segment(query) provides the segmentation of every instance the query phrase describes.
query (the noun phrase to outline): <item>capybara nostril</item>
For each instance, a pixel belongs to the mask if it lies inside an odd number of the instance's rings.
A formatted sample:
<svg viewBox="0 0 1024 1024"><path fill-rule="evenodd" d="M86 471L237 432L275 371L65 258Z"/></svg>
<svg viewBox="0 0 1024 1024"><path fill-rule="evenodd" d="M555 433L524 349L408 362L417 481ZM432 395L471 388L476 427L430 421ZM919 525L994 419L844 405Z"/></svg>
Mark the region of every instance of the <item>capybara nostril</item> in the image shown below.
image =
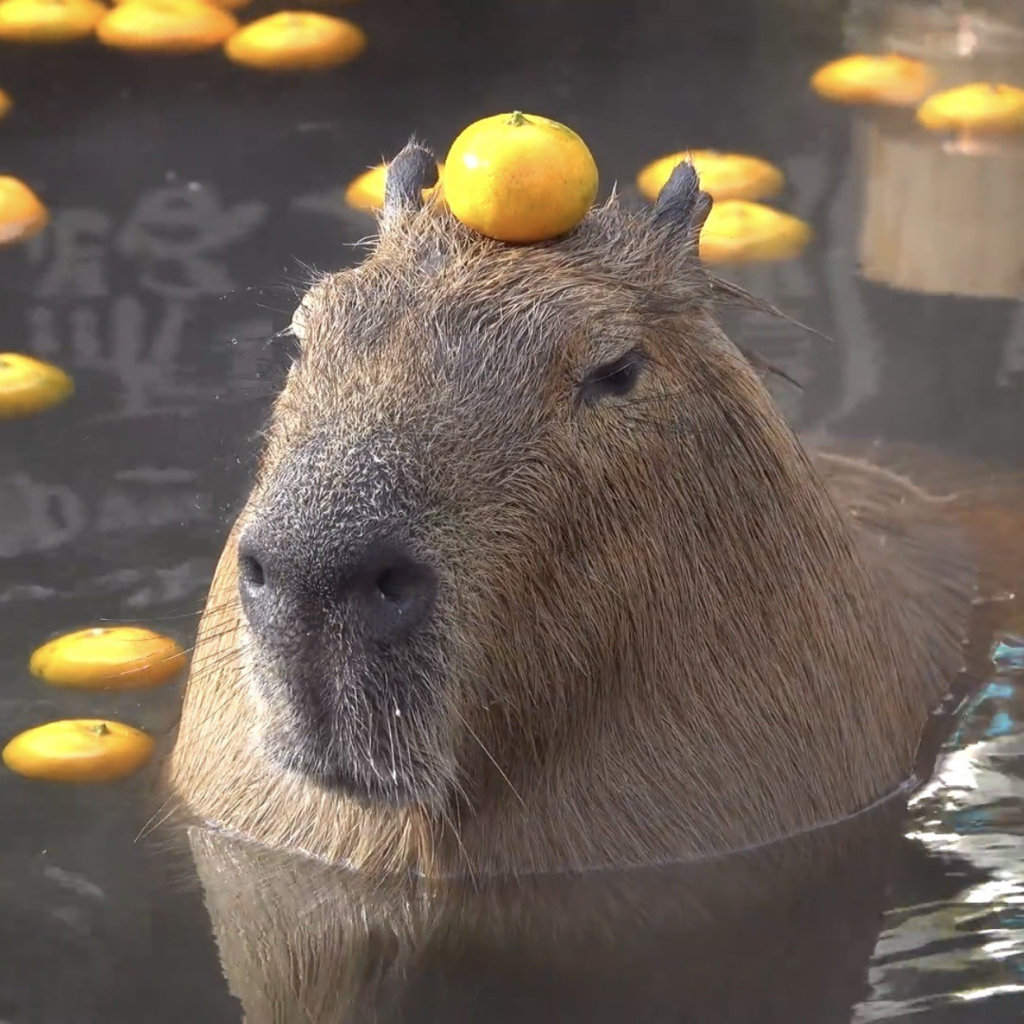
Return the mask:
<svg viewBox="0 0 1024 1024"><path fill-rule="evenodd" d="M238 576L238 592L243 611L251 626L258 634L272 627L272 619L275 613L274 608L275 587L272 579L268 581L270 567L267 554L254 541L251 534L240 539L237 558Z"/></svg>
<svg viewBox="0 0 1024 1024"><path fill-rule="evenodd" d="M239 578L241 583L251 590L262 588L265 584L265 575L262 564L255 555L244 555L239 558Z"/></svg>

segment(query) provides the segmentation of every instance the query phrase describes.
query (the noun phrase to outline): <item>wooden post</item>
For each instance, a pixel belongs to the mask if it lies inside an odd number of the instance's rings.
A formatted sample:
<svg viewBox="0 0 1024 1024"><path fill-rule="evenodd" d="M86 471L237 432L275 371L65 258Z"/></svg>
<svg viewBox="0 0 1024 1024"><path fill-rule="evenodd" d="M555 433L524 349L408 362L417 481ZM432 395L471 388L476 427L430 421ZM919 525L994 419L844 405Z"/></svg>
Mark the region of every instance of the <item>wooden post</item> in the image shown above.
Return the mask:
<svg viewBox="0 0 1024 1024"><path fill-rule="evenodd" d="M951 294L984 298L1024 298L1024 136L948 136L926 130L916 122L913 109L867 108L859 115L856 144L865 180L859 249L862 274L867 280L924 294ZM1024 18L980 13L953 13L937 4L927 6L902 4L888 10L875 42L876 50L893 50L926 62L935 74L934 92L972 81L999 81L1024 86Z"/></svg>

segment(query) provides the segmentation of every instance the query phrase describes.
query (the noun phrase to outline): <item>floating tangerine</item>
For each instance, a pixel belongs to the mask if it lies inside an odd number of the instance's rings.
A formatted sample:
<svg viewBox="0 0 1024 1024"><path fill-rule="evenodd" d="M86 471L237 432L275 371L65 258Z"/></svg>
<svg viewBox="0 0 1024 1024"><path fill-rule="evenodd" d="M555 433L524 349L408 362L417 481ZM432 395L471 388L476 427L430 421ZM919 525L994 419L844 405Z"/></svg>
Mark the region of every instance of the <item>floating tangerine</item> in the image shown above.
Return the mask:
<svg viewBox="0 0 1024 1024"><path fill-rule="evenodd" d="M933 131L959 131L983 134L1011 133L1024 130L1024 89L1001 83L974 82L932 95L917 109L917 120L926 128Z"/></svg>
<svg viewBox="0 0 1024 1024"><path fill-rule="evenodd" d="M745 200L728 200L713 205L701 231L699 245L701 259L708 264L727 263L744 263L785 260L799 256L813 235L809 224L798 218L765 205Z"/></svg>
<svg viewBox="0 0 1024 1024"><path fill-rule="evenodd" d="M365 33L357 26L347 20L311 11L280 11L244 26L227 41L224 48L227 57L235 63L266 71L299 71L324 69L351 61L363 52L367 43Z"/></svg>
<svg viewBox="0 0 1024 1024"><path fill-rule="evenodd" d="M785 180L782 171L769 161L753 156L704 149L680 152L659 158L645 167L637 177L638 188L650 202L655 200L676 166L685 161L691 162L698 174L701 188L715 200L742 199L756 200L770 197L781 191Z"/></svg>
<svg viewBox="0 0 1024 1024"><path fill-rule="evenodd" d="M32 654L29 667L33 675L57 686L88 689L132 689L156 686L167 682L183 670L186 664L185 652L177 642L143 627L131 626L90 627L58 637L41 646Z"/></svg>
<svg viewBox="0 0 1024 1024"><path fill-rule="evenodd" d="M73 393L74 386L71 378L56 366L19 353L0 353L0 419L11 419L36 414L60 403Z"/></svg>
<svg viewBox="0 0 1024 1024"><path fill-rule="evenodd" d="M229 12L204 0L126 0L106 15L96 28L96 36L106 46L129 51L169 54L188 54L219 46L238 29L238 22Z"/></svg>
<svg viewBox="0 0 1024 1024"><path fill-rule="evenodd" d="M0 89L0 119L3 119L11 110L13 106L13 101L9 94L2 89Z"/></svg>
<svg viewBox="0 0 1024 1024"><path fill-rule="evenodd" d="M383 205L388 165L384 163L376 166L364 172L351 181L345 192L345 201L352 208L365 211L379 210ZM438 163L438 183L439 185L444 171L444 163ZM425 199L432 195L437 186L422 191Z"/></svg>
<svg viewBox="0 0 1024 1024"><path fill-rule="evenodd" d="M113 721L84 719L54 721L28 730L13 738L3 750L3 761L13 771L26 777L63 782L100 782L113 781L130 775L143 766L152 755L155 745L153 738L141 730Z"/></svg>
<svg viewBox="0 0 1024 1024"><path fill-rule="evenodd" d="M31 189L17 178L0 175L0 245L12 244L26 240L39 233L47 225L49 218L48 210Z"/></svg>
<svg viewBox="0 0 1024 1024"><path fill-rule="evenodd" d="M31 44L60 44L82 39L92 35L95 27L107 12L107 7L95 0L3 0L0 4L0 40Z"/></svg>
<svg viewBox="0 0 1024 1024"><path fill-rule="evenodd" d="M852 105L869 104L896 106L914 106L925 96L932 83L932 73L922 61L893 53L883 54L854 54L831 62L818 69L811 78L811 86L820 95L830 101Z"/></svg>
<svg viewBox="0 0 1024 1024"><path fill-rule="evenodd" d="M205 0L205 2L222 9L234 11L248 6L253 0ZM115 5L119 5L129 1L127 0L111 0Z"/></svg>
<svg viewBox="0 0 1024 1024"><path fill-rule="evenodd" d="M593 203L598 187L598 169L587 145L571 128L547 118L515 112L486 117L469 126L456 138L445 160L444 197L453 214L470 228L499 241L514 243L537 242L565 235L581 221Z"/></svg>

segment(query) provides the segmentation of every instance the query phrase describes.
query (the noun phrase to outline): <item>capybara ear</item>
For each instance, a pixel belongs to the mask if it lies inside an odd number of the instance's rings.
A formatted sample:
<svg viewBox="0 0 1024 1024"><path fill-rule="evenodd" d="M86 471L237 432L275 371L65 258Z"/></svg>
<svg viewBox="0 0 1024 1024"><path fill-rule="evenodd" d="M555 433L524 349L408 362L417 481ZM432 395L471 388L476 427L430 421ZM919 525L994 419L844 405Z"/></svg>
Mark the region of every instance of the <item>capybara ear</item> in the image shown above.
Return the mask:
<svg viewBox="0 0 1024 1024"><path fill-rule="evenodd" d="M712 197L700 189L698 175L691 162L683 161L676 166L658 196L651 214L653 222L667 234L685 245L697 242L700 230L712 207Z"/></svg>
<svg viewBox="0 0 1024 1024"><path fill-rule="evenodd" d="M413 138L388 166L386 178L383 209L386 214L395 212L400 209L419 209L423 204L423 191L437 185L438 171L435 155Z"/></svg>

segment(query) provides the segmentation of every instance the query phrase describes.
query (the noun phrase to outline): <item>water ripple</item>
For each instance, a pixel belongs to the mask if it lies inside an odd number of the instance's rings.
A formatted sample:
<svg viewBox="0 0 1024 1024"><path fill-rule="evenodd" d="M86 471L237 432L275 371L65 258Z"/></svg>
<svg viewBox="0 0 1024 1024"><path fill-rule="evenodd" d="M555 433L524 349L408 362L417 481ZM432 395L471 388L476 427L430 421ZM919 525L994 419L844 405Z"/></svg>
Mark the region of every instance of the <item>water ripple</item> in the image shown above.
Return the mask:
<svg viewBox="0 0 1024 1024"><path fill-rule="evenodd" d="M998 674L978 690L942 753L934 778L911 799L907 841L937 864L951 890L942 900L916 903L896 892L883 926L869 972L870 997L856 1010L855 1023L891 1019L942 1010L942 1021L977 1021L980 1003L993 1015L1024 993L1024 676L1009 670L1024 667L1024 642L1015 637L1001 639L992 651Z"/></svg>

